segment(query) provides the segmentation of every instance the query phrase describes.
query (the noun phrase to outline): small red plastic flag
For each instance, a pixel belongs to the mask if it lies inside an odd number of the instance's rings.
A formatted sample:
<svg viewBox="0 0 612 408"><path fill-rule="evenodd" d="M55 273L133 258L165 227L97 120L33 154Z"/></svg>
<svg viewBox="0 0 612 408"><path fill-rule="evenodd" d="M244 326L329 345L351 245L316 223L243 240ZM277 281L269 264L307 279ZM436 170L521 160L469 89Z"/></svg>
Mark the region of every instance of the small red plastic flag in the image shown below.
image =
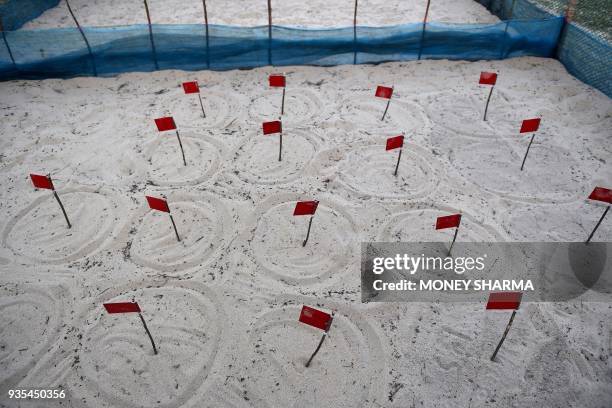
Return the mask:
<svg viewBox="0 0 612 408"><path fill-rule="evenodd" d="M391 98L393 92L393 88L382 86L377 86L375 96L387 99Z"/></svg>
<svg viewBox="0 0 612 408"><path fill-rule="evenodd" d="M497 77L497 73L485 72L481 72L479 83L479 84L488 85L495 85L496 83Z"/></svg>
<svg viewBox="0 0 612 408"><path fill-rule="evenodd" d="M299 322L307 324L325 331L327 331L331 325L333 319L331 315L327 313L318 310L307 306L303 306L299 318Z"/></svg>
<svg viewBox="0 0 612 408"><path fill-rule="evenodd" d="M263 132L264 135L283 132L282 131L282 125L281 121L274 121L270 122L265 122L262 124Z"/></svg>
<svg viewBox="0 0 612 408"><path fill-rule="evenodd" d="M31 179L35 188L48 189L54 190L54 187L52 181L48 176L44 175L30 174Z"/></svg>
<svg viewBox="0 0 612 408"><path fill-rule="evenodd" d="M269 86L272 87L285 87L286 85L286 79L284 75L280 75L276 74L274 75L270 75L269 78Z"/></svg>
<svg viewBox="0 0 612 408"><path fill-rule="evenodd" d="M111 314L118 313L130 313L135 312L139 313L141 310L137 302L121 302L119 303L107 303L103 304L107 312Z"/></svg>
<svg viewBox="0 0 612 408"><path fill-rule="evenodd" d="M540 123L541 118L536 118L532 119L528 119L523 121L521 126L520 133L523 133L534 132L538 130Z"/></svg>
<svg viewBox="0 0 612 408"><path fill-rule="evenodd" d="M404 138L403 134L398 136L392 137L387 139L386 146L386 151L391 150L402 147L403 145Z"/></svg>
<svg viewBox="0 0 612 408"><path fill-rule="evenodd" d="M155 123L159 131L175 130L176 128L175 121L174 123L173 117L165 117L161 118L155 119Z"/></svg>
<svg viewBox="0 0 612 408"><path fill-rule="evenodd" d="M459 227L461 219L461 214L454 214L454 215L438 217L436 223L436 230L450 228Z"/></svg>
<svg viewBox="0 0 612 408"><path fill-rule="evenodd" d="M154 197L148 196L146 196L149 206L152 209L164 212L170 213L170 210L168 204L166 200Z"/></svg>
<svg viewBox="0 0 612 408"><path fill-rule="evenodd" d="M612 190L606 188L600 187L596 187L589 196L588 198L592 200L595 200L605 202L609 204L612 204Z"/></svg>
<svg viewBox="0 0 612 408"><path fill-rule="evenodd" d="M515 310L519 308L522 298L522 292L498 292L496 293L491 293L488 300L486 307L487 310Z"/></svg>
<svg viewBox="0 0 612 408"><path fill-rule="evenodd" d="M185 82L182 84L184 91L185 94L199 93L200 91L199 86L197 81L192 81L190 82Z"/></svg>
<svg viewBox="0 0 612 408"><path fill-rule="evenodd" d="M318 206L319 202L317 201L300 201L302 202L297 202L294 211L293 215L295 216L308 215L314 215Z"/></svg>

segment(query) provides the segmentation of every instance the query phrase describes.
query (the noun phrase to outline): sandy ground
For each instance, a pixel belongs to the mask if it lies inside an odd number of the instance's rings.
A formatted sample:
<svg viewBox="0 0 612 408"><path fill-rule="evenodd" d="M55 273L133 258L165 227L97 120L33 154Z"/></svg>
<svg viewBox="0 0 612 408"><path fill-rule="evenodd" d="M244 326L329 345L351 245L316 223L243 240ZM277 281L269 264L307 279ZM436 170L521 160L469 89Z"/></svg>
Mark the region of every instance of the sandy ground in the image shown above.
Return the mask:
<svg viewBox="0 0 612 408"><path fill-rule="evenodd" d="M450 240L452 232L433 230L436 216L462 211L465 216L459 241L583 241L604 209L585 198L595 185L611 187L611 100L571 77L556 60L524 58L480 63L430 61L336 68L288 67L283 162L277 162L278 137L260 135L260 121L278 117L281 93L266 86L271 67L247 71L131 73L112 78L4 82L0 84L0 178L1 188L0 305L0 407L57 407L59 403L7 401L9 388L64 387L69 395L63 407L533 407L609 407L612 400L611 353L612 348L611 303L524 304L495 364L488 359L507 322L508 313L485 312L484 303L464 304L433 303L361 304L359 280L359 248L362 241ZM321 334L296 322L302 303L337 312L333 329L310 369L303 367ZM154 356L137 316L104 314L102 302L133 299L139 301L161 353ZM69 231L49 191L35 191L28 177L28 173L51 173L74 226ZM308 246L300 246L308 219L290 216L298 199L321 200ZM518 168L529 138L517 134L521 119L540 115L543 120L523 173ZM144 194L167 196L183 241L176 242L168 217L147 210ZM173 114L181 132L188 165L183 167L175 135L156 132L153 118ZM481 70L500 72L487 123L480 120L488 89L476 84ZM396 155L384 151L385 138L403 132L407 138L398 178L392 176ZM384 123L379 122L385 102L372 96L377 84L395 85L396 93ZM180 83L199 80L207 116L203 119L196 96L183 94ZM600 226L596 240L612 239L611 217Z"/></svg>
<svg viewBox="0 0 612 408"><path fill-rule="evenodd" d="M272 0L273 24L287 26L313 27L344 27L353 25L354 7L354 0L342 0L331 2L320 0L303 1L293 0ZM84 26L109 26L147 23L143 0L71 0L70 3L80 24ZM418 22L423 20L426 4L425 0L414 1L396 0L360 0L358 4L358 24L366 26L379 26ZM253 26L268 25L267 0L235 0L225 1L219 0L207 0L207 7L210 24ZM472 0L434 1L430 4L429 21L461 23L493 23L500 20L478 3ZM148 0L152 22L160 24L203 24L204 20L202 0ZM59 5L25 25L23 29L33 29L63 27L75 27L64 0Z"/></svg>

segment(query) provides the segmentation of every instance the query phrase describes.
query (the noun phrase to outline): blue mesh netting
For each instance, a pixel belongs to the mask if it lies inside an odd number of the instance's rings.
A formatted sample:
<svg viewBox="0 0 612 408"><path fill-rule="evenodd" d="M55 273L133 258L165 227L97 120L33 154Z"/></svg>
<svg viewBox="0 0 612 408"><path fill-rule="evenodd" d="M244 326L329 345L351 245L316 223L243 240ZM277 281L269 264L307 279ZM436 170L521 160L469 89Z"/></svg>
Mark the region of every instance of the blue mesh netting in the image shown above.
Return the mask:
<svg viewBox="0 0 612 408"><path fill-rule="evenodd" d="M51 8L57 6L60 0L0 0L0 20L1 18L5 30L12 31L20 28L27 22L37 17L46 10Z"/></svg>
<svg viewBox="0 0 612 408"><path fill-rule="evenodd" d="M608 96L612 98L612 46L605 38L593 34L584 28L571 22L565 25L557 47L556 57L561 61L570 73L586 83L598 89ZM513 0L476 0L502 19L511 17L524 19L541 18L546 16L563 14L568 1L562 0L514 0L514 13L510 12ZM586 7L584 3L578 2L577 7ZM603 14L610 10L601 10Z"/></svg>
<svg viewBox="0 0 612 408"><path fill-rule="evenodd" d="M330 65L392 61L416 59L420 51L423 58L476 60L483 59L497 59L527 55L549 57L553 55L563 23L562 17L529 21L519 20L487 25L448 24L428 23L421 47L422 23L378 28L358 27L356 43L352 27L326 30L313 30L279 27L273 27L273 41L269 43L267 26L249 28L245 27L210 26L209 46L207 51L204 25L153 25L157 61L160 69L196 70L208 68L219 70L275 65ZM15 60L14 65L6 48L0 44L0 78L40 78L91 75L95 64L99 75L112 75L124 72L155 70L155 64L147 25L83 29L93 51L93 60L77 28L6 32L6 38Z"/></svg>

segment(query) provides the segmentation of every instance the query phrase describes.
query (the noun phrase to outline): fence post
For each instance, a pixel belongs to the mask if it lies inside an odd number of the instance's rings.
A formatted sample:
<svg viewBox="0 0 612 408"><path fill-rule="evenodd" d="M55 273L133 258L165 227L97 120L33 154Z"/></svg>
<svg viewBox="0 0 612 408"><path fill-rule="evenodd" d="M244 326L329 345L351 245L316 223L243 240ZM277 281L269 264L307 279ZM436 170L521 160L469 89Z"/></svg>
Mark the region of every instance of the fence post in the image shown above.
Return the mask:
<svg viewBox="0 0 612 408"><path fill-rule="evenodd" d="M501 46L500 59L503 59L504 55L505 48L507 37L507 33L511 19L513 18L514 8L516 0L512 0L511 6L508 17L507 16L503 37L503 41Z"/></svg>
<svg viewBox="0 0 612 408"><path fill-rule="evenodd" d="M209 35L208 18L207 11L206 0L203 0L203 6L205 23L206 43L206 64L207 68L210 68L209 44Z"/></svg>
<svg viewBox="0 0 612 408"><path fill-rule="evenodd" d="M271 0L267 0L268 8L268 64L272 66L272 15Z"/></svg>
<svg viewBox="0 0 612 408"><path fill-rule="evenodd" d="M4 29L3 23L2 21L2 17L0 14L0 30L2 33L3 40L7 49L15 70L18 70L12 51L8 43Z"/></svg>
<svg viewBox="0 0 612 408"><path fill-rule="evenodd" d="M354 28L354 65L356 64L357 58L357 28L356 30L357 22L357 21L358 0L355 0L354 13L354 20L353 24Z"/></svg>
<svg viewBox="0 0 612 408"><path fill-rule="evenodd" d="M144 0L144 4L148 22L149 33L152 50L154 61L156 71L157 70L159 70L159 67L157 58L155 45L153 35L152 27L149 9L148 5L147 0Z"/></svg>
<svg viewBox="0 0 612 408"><path fill-rule="evenodd" d="M94 76L97 76L97 70L94 56L92 50L83 30L78 21L72 9L68 0L65 0L68 10L74 21L86 45L91 59Z"/></svg>
<svg viewBox="0 0 612 408"><path fill-rule="evenodd" d="M423 44L425 35L426 26L428 14L429 9L431 0L427 0L426 10L425 15L423 21L423 26L422 31L419 48L418 59L419 61L421 58L423 48Z"/></svg>
<svg viewBox="0 0 612 408"><path fill-rule="evenodd" d="M579 0L568 0L568 3L566 7L565 13L565 17L566 23L572 22L575 15L577 2Z"/></svg>

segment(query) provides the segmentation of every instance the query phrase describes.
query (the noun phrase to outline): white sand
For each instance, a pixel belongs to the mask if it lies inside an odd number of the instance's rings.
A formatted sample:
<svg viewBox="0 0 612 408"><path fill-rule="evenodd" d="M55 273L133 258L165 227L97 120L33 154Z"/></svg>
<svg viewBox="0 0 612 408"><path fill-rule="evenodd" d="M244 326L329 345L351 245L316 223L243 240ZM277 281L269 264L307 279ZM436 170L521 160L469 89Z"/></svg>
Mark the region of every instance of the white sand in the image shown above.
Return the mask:
<svg viewBox="0 0 612 408"><path fill-rule="evenodd" d="M605 407L612 398L609 355L612 340L610 303L524 304L495 364L487 360L507 322L508 313L485 312L483 304L361 304L359 288L359 243L373 240L410 241L451 239L450 233L433 230L435 217L461 210L465 215L459 241L584 241L604 208L585 199L594 186L612 184L610 134L612 114L611 100L572 78L556 60L522 58L480 63L432 61L335 68L285 67L288 79L283 162L277 162L278 137L260 135L261 120L277 118L281 93L266 86L271 67L248 71L131 73L114 78L0 82L1 209L0 286L0 404L18 406L4 398L9 387L66 387L71 407L505 407L541 406ZM332 331L310 369L302 367L319 340L317 331L296 322L302 303L337 312ZM138 299L161 352L154 357L137 316L104 314L103 301ZM74 226L69 231L50 193L33 189L27 174L51 172ZM290 216L297 199L321 200L307 248L300 247L308 219ZM518 169L528 138L517 133L522 118L542 116L542 124L523 173ZM183 241L177 244L167 216L146 209L144 194L167 195ZM172 113L181 131L189 166L183 167L174 134L158 134L152 119ZM480 119L488 89L476 84L481 70L500 72L487 124ZM406 131L406 145L397 180L392 175L396 155L384 151L384 138ZM385 102L372 96L377 84L395 85L396 92L385 123L379 121ZM181 81L198 79L208 117L203 120L195 95L183 95ZM612 239L612 218L607 217L595 239ZM48 402L20 406L51 407Z"/></svg>
<svg viewBox="0 0 612 408"><path fill-rule="evenodd" d="M353 25L354 7L354 0L325 1L321 0L272 0L273 24L285 26L316 27L344 27ZM71 0L70 3L80 24L84 26L109 26L147 23L143 0ZM365 26L379 26L421 22L425 14L426 1L386 0L360 0L358 6L358 24ZM208 19L210 24L249 26L268 25L267 0L261 0L207 0ZM429 13L428 21L462 23L493 23L500 20L478 3L472 0L462 0L444 1L432 0ZM203 24L204 18L202 0L148 0L152 22L160 24ZM64 0L58 6L45 12L41 16L26 24L23 29L33 29L63 27L75 27Z"/></svg>

